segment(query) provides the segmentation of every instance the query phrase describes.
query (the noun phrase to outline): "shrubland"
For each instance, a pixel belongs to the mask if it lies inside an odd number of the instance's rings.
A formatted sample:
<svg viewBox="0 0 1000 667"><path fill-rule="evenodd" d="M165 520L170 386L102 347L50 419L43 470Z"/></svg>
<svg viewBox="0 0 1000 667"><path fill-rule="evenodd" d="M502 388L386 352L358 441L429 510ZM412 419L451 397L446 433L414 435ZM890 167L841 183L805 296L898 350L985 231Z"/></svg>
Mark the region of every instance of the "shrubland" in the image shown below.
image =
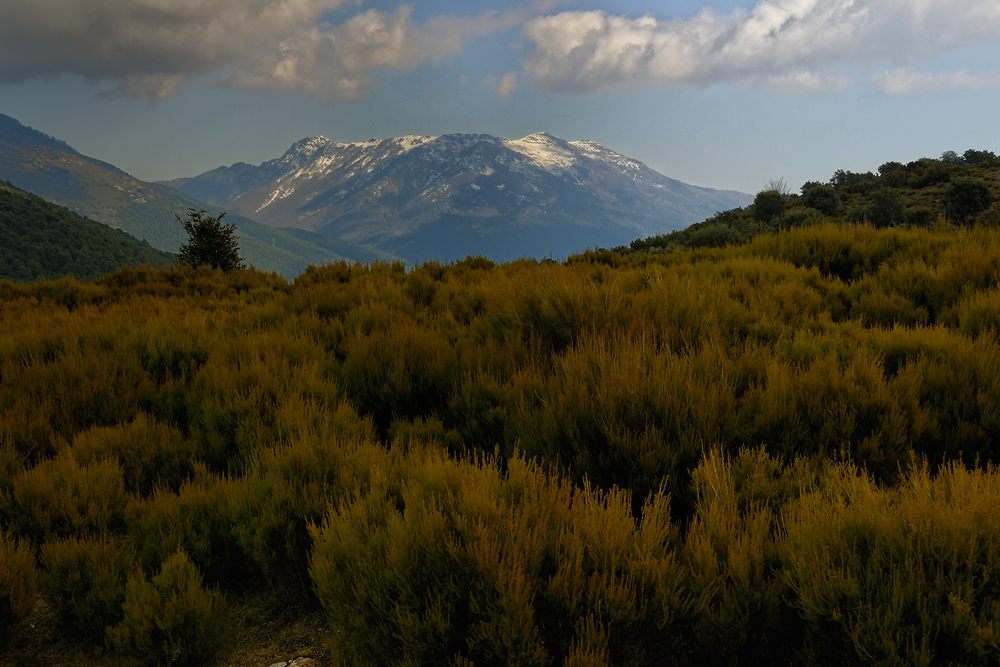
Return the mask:
<svg viewBox="0 0 1000 667"><path fill-rule="evenodd" d="M738 244L688 247L681 243L585 252L562 263L528 260L498 264L477 256L448 265L336 264L309 268L293 282L254 270L225 273L207 268L121 269L93 282L0 283L0 642L21 631L39 592L65 634L93 653L127 664L198 664L228 655L235 623L226 601L258 591L300 601L324 614L330 665L1000 664L1000 341L1000 230L988 223L992 204L975 219L952 222L943 209L932 224L874 224L808 211L810 223L757 231Z"/></svg>

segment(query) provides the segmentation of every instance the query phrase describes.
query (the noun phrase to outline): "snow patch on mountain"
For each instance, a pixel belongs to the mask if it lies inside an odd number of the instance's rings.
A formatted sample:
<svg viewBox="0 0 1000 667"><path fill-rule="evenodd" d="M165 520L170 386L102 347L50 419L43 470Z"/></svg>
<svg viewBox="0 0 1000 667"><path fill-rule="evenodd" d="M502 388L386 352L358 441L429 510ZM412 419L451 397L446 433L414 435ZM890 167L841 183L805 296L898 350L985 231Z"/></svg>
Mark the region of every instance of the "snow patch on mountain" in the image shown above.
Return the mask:
<svg viewBox="0 0 1000 667"><path fill-rule="evenodd" d="M614 166L623 172L630 171L641 171L648 168L642 163L637 160L628 157L615 152L594 141L586 140L569 142L568 144L585 156Z"/></svg>
<svg viewBox="0 0 1000 667"><path fill-rule="evenodd" d="M566 148L567 144L544 132L530 135L518 140L502 139L503 144L508 148L525 156L535 165L554 174L561 174L573 167L578 162L578 157L573 151Z"/></svg>
<svg viewBox="0 0 1000 667"><path fill-rule="evenodd" d="M256 210L258 213L278 199L283 199L295 193L295 187L283 187L278 189L271 193L270 197L258 208Z"/></svg>
<svg viewBox="0 0 1000 667"><path fill-rule="evenodd" d="M396 143L406 152L435 140L439 137L412 135L408 135L390 140Z"/></svg>

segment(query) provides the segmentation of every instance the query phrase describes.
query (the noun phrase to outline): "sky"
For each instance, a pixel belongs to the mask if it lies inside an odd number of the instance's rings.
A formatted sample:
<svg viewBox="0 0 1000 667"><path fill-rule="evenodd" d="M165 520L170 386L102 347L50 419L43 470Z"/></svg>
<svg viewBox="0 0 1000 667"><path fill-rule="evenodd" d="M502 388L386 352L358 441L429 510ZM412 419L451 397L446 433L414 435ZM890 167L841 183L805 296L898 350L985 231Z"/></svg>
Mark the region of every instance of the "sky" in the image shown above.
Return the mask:
<svg viewBox="0 0 1000 667"><path fill-rule="evenodd" d="M888 161L907 161L970 148L1000 151L1000 3L995 0L632 0L153 0L1 0L0 5L0 111L147 181L177 178L242 161L257 164L279 156L299 139L319 134L341 142L400 136L474 132L516 139L542 130L567 140L589 139L642 161L663 174L691 184L754 193L780 177L795 191L806 181L827 181L837 169L869 171Z"/></svg>

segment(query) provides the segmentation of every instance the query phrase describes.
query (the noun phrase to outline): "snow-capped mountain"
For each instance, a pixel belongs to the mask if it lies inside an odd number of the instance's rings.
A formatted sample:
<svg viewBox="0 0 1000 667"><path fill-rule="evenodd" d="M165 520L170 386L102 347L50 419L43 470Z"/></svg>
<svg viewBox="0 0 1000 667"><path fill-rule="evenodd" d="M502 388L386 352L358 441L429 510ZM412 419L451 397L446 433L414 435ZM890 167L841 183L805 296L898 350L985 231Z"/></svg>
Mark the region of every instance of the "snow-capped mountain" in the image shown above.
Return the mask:
<svg viewBox="0 0 1000 667"><path fill-rule="evenodd" d="M621 245L637 238L679 229L724 210L748 204L753 198L745 193L699 188L665 177L640 162L591 141L567 142L544 132L513 140L478 134L454 134L437 137L411 136L344 144L319 136L297 142L281 157L256 166L240 163L169 183L196 198L235 211L269 225L318 231L377 247L415 261L432 258L446 261L477 253L500 259L522 256L563 256L589 247Z"/></svg>
<svg viewBox="0 0 1000 667"><path fill-rule="evenodd" d="M137 180L111 164L81 154L64 142L25 126L13 118L0 114L0 180L101 223L124 231L160 250L174 252L189 238L177 217L186 215L189 209L212 209L206 203L174 189ZM280 272L291 280L309 265L340 261L392 261L399 258L371 247L350 243L329 235L295 229L277 229L233 213L225 221L236 225L241 253L248 263L262 270Z"/></svg>

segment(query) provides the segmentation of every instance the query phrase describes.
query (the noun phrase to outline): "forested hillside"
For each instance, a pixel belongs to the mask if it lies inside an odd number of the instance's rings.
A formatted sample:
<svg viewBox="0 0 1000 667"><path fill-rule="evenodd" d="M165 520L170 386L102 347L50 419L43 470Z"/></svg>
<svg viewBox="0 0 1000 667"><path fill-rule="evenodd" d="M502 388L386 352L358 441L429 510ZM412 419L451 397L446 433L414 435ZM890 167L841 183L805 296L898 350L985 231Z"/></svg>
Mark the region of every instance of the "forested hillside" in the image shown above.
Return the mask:
<svg viewBox="0 0 1000 667"><path fill-rule="evenodd" d="M144 264L161 267L173 262L173 255L156 249L126 233L88 219L17 188L0 180L0 280L28 281L72 275L80 279L95 279L122 266L138 267Z"/></svg>
<svg viewBox="0 0 1000 667"><path fill-rule="evenodd" d="M451 265L339 264L309 269L292 283L272 274L181 269L121 269L96 282L0 283L0 623L7 628L0 664L26 664L56 636L78 664L271 664L245 658L248 645L270 646L281 604L240 615L224 611L249 599L308 600L319 615L314 656L329 665L705 665L997 664L1000 659L1000 286L1000 228L948 220L927 200L936 222L885 227L839 220L763 233L736 247L587 252L562 263L526 261L500 264L474 257ZM839 207L875 205L858 184L835 188Z"/></svg>

